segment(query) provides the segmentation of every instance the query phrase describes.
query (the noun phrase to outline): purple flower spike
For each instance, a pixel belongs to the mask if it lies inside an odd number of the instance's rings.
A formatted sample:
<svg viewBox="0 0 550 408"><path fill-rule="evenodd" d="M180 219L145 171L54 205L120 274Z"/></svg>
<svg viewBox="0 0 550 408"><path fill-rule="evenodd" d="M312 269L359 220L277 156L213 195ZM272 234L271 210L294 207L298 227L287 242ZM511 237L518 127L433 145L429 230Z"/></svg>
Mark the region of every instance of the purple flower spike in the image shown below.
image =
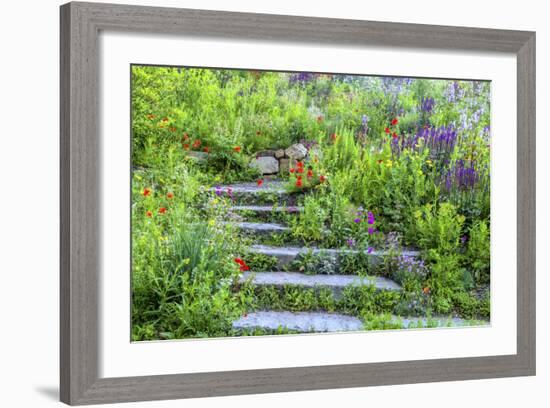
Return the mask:
<svg viewBox="0 0 550 408"><path fill-rule="evenodd" d="M355 223L360 223L361 221L361 219L359 218L357 218L355 219L354 220Z"/></svg>
<svg viewBox="0 0 550 408"><path fill-rule="evenodd" d="M215 194L219 196L222 194L221 188L220 186L216 186L215 189Z"/></svg>
<svg viewBox="0 0 550 408"><path fill-rule="evenodd" d="M373 252L373 248L372 247L368 247L367 252L369 254L371 254Z"/></svg>
<svg viewBox="0 0 550 408"><path fill-rule="evenodd" d="M373 227L369 227L368 230L368 234L371 235L374 233L374 229Z"/></svg>
<svg viewBox="0 0 550 408"><path fill-rule="evenodd" d="M375 223L375 219L373 213L370 211L369 211L367 216L368 218L368 223L369 225L373 225Z"/></svg>
<svg viewBox="0 0 550 408"><path fill-rule="evenodd" d="M355 240L352 238L348 238L346 241L347 245L351 247L353 247L355 244Z"/></svg>

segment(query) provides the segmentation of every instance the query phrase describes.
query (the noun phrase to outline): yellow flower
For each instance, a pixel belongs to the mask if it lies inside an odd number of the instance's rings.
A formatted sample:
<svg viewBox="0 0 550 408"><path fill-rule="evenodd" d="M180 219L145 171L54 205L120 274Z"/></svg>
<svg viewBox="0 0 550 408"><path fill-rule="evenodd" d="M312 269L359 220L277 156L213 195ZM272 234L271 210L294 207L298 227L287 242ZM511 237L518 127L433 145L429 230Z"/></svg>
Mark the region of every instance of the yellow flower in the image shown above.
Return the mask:
<svg viewBox="0 0 550 408"><path fill-rule="evenodd" d="M429 159L425 162L431 167L433 164L433 162Z"/></svg>
<svg viewBox="0 0 550 408"><path fill-rule="evenodd" d="M394 165L393 164L391 160L389 158L386 162L386 166L390 168Z"/></svg>
<svg viewBox="0 0 550 408"><path fill-rule="evenodd" d="M216 220L212 219L208 222L209 226L211 226L211 227L215 226L215 221Z"/></svg>

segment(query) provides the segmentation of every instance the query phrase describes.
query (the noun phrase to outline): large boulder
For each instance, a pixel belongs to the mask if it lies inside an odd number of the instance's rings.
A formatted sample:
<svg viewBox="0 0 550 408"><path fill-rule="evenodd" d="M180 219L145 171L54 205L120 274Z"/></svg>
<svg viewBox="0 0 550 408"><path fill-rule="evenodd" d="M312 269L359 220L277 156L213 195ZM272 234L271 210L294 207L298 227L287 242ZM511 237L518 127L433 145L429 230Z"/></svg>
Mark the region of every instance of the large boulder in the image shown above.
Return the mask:
<svg viewBox="0 0 550 408"><path fill-rule="evenodd" d="M297 143L297 144L292 145L285 150L285 152L286 156L292 159L299 160L303 159L307 154L308 152L307 148L302 144L301 143Z"/></svg>
<svg viewBox="0 0 550 408"><path fill-rule="evenodd" d="M273 157L267 156L263 156L252 159L250 166L256 168L263 174L275 174L279 172L279 161Z"/></svg>
<svg viewBox="0 0 550 408"><path fill-rule="evenodd" d="M282 149L278 149L277 151L276 149L274 156L278 159L280 159L284 157L285 155L285 151Z"/></svg>

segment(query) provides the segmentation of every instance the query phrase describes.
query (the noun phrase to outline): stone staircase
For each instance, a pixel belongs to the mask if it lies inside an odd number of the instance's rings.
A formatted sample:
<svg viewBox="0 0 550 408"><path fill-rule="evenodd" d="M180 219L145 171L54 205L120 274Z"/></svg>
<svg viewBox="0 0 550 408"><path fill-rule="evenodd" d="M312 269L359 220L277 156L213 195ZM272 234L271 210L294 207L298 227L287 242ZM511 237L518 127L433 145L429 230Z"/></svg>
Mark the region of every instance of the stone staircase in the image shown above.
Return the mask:
<svg viewBox="0 0 550 408"><path fill-rule="evenodd" d="M262 186L252 183L244 183L214 188L210 191L232 195L235 204L230 210L240 220L231 222L256 242L249 249L252 254L259 254L277 259L272 270L253 270L244 272L239 281L239 285L251 287L255 293L267 289L283 292L292 290L293 296L302 296L311 298L331 296L334 306L331 311L321 310L296 310L295 305L287 311L264 302L262 310L251 310L244 316L233 322L233 328L237 331L261 330L268 333L280 331L291 332L334 332L364 330L365 324L360 318L349 313L347 304L354 290L366 290L374 300L377 294L400 294L402 289L398 283L386 277L350 275L338 273L338 261L341 256L354 251L350 249L331 249L312 247L264 245L264 239L272 235L290 232L290 228L281 223L281 214L298 215L303 209L299 206L300 194L288 194L280 180L265 180ZM316 270L314 274L292 269L293 265L306 254L314 254L320 257L326 257L334 266L330 272ZM402 328L426 326L428 319L421 316L411 317L394 316L392 307L388 307L384 312L393 315L392 320ZM461 326L466 324L465 319L440 317L436 319L438 326ZM382 261L387 253L375 250L368 254L369 263L375 264ZM404 251L403 255L418 256L416 251Z"/></svg>

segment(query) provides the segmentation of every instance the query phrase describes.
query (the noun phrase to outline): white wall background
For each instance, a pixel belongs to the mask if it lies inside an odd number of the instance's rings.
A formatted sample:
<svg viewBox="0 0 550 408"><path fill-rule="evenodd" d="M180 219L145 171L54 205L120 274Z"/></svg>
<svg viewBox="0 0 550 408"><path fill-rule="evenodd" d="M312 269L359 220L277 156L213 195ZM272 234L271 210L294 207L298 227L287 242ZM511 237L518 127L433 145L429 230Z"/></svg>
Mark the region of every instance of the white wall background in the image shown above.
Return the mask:
<svg viewBox="0 0 550 408"><path fill-rule="evenodd" d="M0 395L0 405L8 407L37 407L58 406L58 187L58 85L59 37L58 0L6 2L2 5L0 83L0 372L3 386ZM545 3L537 0L509 1L464 0L451 2L420 0L413 1L403 0L368 2L345 0L334 2L280 0L269 2L246 0L213 0L149 1L127 0L136 4L362 19L388 21L537 30L538 134L537 188L539 215L537 248L539 255L537 280L538 370L537 377L458 382L216 398L184 401L187 407L216 407L220 406L261 407L312 405L322 407L342 404L379 406L436 407L492 406L507 407L517 406L546 407L549 399L545 389L550 382L549 330L547 321L550 299L544 292L550 283L548 275L549 264L543 252L550 242L544 230L550 226L547 209L550 205L547 183L550 161L543 155L550 146L545 129L545 113L550 110L550 103L544 92L549 90L550 34ZM123 405L127 407L174 407L183 405L181 400Z"/></svg>

